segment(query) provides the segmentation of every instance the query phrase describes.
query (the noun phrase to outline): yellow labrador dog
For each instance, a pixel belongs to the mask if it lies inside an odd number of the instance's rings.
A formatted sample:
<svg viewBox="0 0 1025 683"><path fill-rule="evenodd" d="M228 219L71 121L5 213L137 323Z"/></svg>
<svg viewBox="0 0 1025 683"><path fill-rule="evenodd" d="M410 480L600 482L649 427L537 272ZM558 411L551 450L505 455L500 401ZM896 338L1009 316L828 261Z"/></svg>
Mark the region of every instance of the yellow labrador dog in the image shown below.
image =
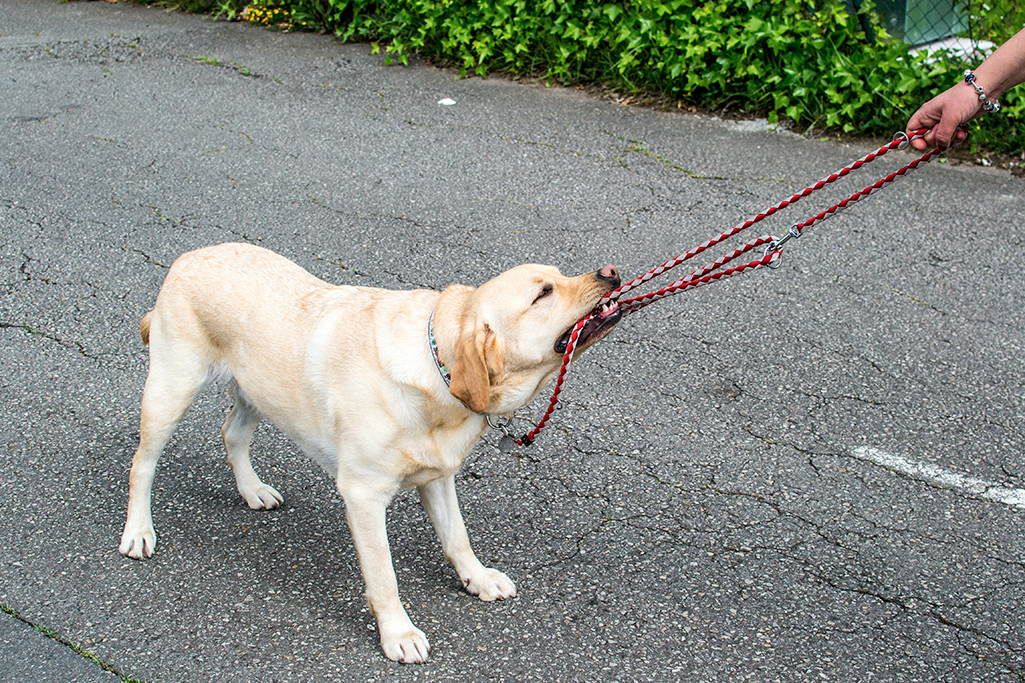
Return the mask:
<svg viewBox="0 0 1025 683"><path fill-rule="evenodd" d="M150 345L150 367L141 404L140 444L132 463L127 517L119 551L135 560L151 557L156 543L149 502L158 457L199 388L214 378L229 378L234 404L221 431L240 494L254 510L280 506L283 496L260 479L250 464L249 445L260 419L270 419L333 478L341 495L385 655L399 662L423 662L429 657L426 635L412 624L400 601L386 533L386 507L400 488L416 487L450 564L454 566L467 591L487 601L515 596L515 584L504 574L481 564L471 549L457 501L453 475L487 427L486 415L506 416L530 402L558 371L570 329L620 282L613 265L571 279L550 266L521 265L475 288L454 283L442 292L389 290L330 285L269 250L242 244L225 244L184 254L171 267L153 308L141 322L142 339ZM591 320L580 334L577 353L608 334L622 315L614 306Z"/></svg>

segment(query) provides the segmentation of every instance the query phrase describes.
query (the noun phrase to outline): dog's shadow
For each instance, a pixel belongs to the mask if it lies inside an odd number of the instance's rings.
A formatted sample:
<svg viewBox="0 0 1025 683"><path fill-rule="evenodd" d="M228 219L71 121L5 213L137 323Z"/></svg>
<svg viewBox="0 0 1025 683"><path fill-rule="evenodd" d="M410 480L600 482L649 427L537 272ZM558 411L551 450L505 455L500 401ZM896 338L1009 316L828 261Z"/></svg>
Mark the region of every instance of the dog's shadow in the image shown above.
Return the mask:
<svg viewBox="0 0 1025 683"><path fill-rule="evenodd" d="M354 626L364 633L373 620L367 611L362 574L345 516L345 507L331 478L270 423L262 422L251 445L254 466L262 479L282 493L284 504L273 510L250 510L237 490L220 438L220 423L229 407L219 411L210 396L200 397L179 426L160 459L153 488L153 519L158 539L156 554L145 563L156 563L168 569L164 579L156 572L150 579L198 586L218 579L224 607L241 616L260 613L269 604L296 604L317 618ZM388 537L403 600L419 605L430 604L433 595L463 592L457 575L446 564L433 528L414 491L402 491L388 507ZM127 492L126 476L115 519L111 527L123 524ZM198 574L191 577L180 574L178 567L188 567ZM185 587L167 587L171 596ZM122 441L131 442L138 436L126 434Z"/></svg>

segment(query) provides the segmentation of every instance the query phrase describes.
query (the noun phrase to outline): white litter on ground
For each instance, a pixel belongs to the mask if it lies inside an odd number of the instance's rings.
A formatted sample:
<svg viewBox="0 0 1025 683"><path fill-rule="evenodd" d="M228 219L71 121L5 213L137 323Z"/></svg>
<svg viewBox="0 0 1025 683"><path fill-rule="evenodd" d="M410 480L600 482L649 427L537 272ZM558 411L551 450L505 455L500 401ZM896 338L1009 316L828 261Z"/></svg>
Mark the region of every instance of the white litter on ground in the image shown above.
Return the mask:
<svg viewBox="0 0 1025 683"><path fill-rule="evenodd" d="M757 119L728 121L724 122L737 132L768 132L801 137L791 131L792 121L787 119L771 125L766 118Z"/></svg>

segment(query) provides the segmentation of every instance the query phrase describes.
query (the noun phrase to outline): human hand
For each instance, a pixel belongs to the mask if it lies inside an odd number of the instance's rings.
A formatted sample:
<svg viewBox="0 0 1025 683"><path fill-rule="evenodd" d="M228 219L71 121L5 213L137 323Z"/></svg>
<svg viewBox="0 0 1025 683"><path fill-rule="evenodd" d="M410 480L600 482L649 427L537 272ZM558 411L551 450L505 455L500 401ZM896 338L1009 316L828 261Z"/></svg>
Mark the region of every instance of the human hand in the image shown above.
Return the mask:
<svg viewBox="0 0 1025 683"><path fill-rule="evenodd" d="M916 149L924 150L934 145L943 151L967 138L967 132L959 127L981 116L986 111L975 87L982 87L988 98L987 102L996 102L1007 90L1025 82L1025 29L1024 27L988 57L974 72L976 77L971 84L962 81L921 106L908 122L907 131L909 135L920 128L932 128L928 134L911 143Z"/></svg>
<svg viewBox="0 0 1025 683"><path fill-rule="evenodd" d="M912 141L912 146L921 151L935 147L945 150L965 140L967 136L966 130L960 126L982 115L984 111L981 103L973 88L963 82L959 83L921 106L910 119L907 126L908 135L921 128L932 128L925 136Z"/></svg>

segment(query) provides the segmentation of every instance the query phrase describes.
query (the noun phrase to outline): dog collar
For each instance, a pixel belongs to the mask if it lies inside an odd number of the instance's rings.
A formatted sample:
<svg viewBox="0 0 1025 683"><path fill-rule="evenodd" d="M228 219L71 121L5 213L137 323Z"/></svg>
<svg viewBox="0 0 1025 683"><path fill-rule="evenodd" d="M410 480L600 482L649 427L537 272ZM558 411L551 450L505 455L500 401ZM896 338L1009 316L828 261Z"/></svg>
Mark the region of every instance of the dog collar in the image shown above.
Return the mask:
<svg viewBox="0 0 1025 683"><path fill-rule="evenodd" d="M429 320L428 329L428 339L432 357L437 368L447 386L451 385L451 373L441 360L438 351L438 345L433 332L433 323L434 313L433 310Z"/></svg>

